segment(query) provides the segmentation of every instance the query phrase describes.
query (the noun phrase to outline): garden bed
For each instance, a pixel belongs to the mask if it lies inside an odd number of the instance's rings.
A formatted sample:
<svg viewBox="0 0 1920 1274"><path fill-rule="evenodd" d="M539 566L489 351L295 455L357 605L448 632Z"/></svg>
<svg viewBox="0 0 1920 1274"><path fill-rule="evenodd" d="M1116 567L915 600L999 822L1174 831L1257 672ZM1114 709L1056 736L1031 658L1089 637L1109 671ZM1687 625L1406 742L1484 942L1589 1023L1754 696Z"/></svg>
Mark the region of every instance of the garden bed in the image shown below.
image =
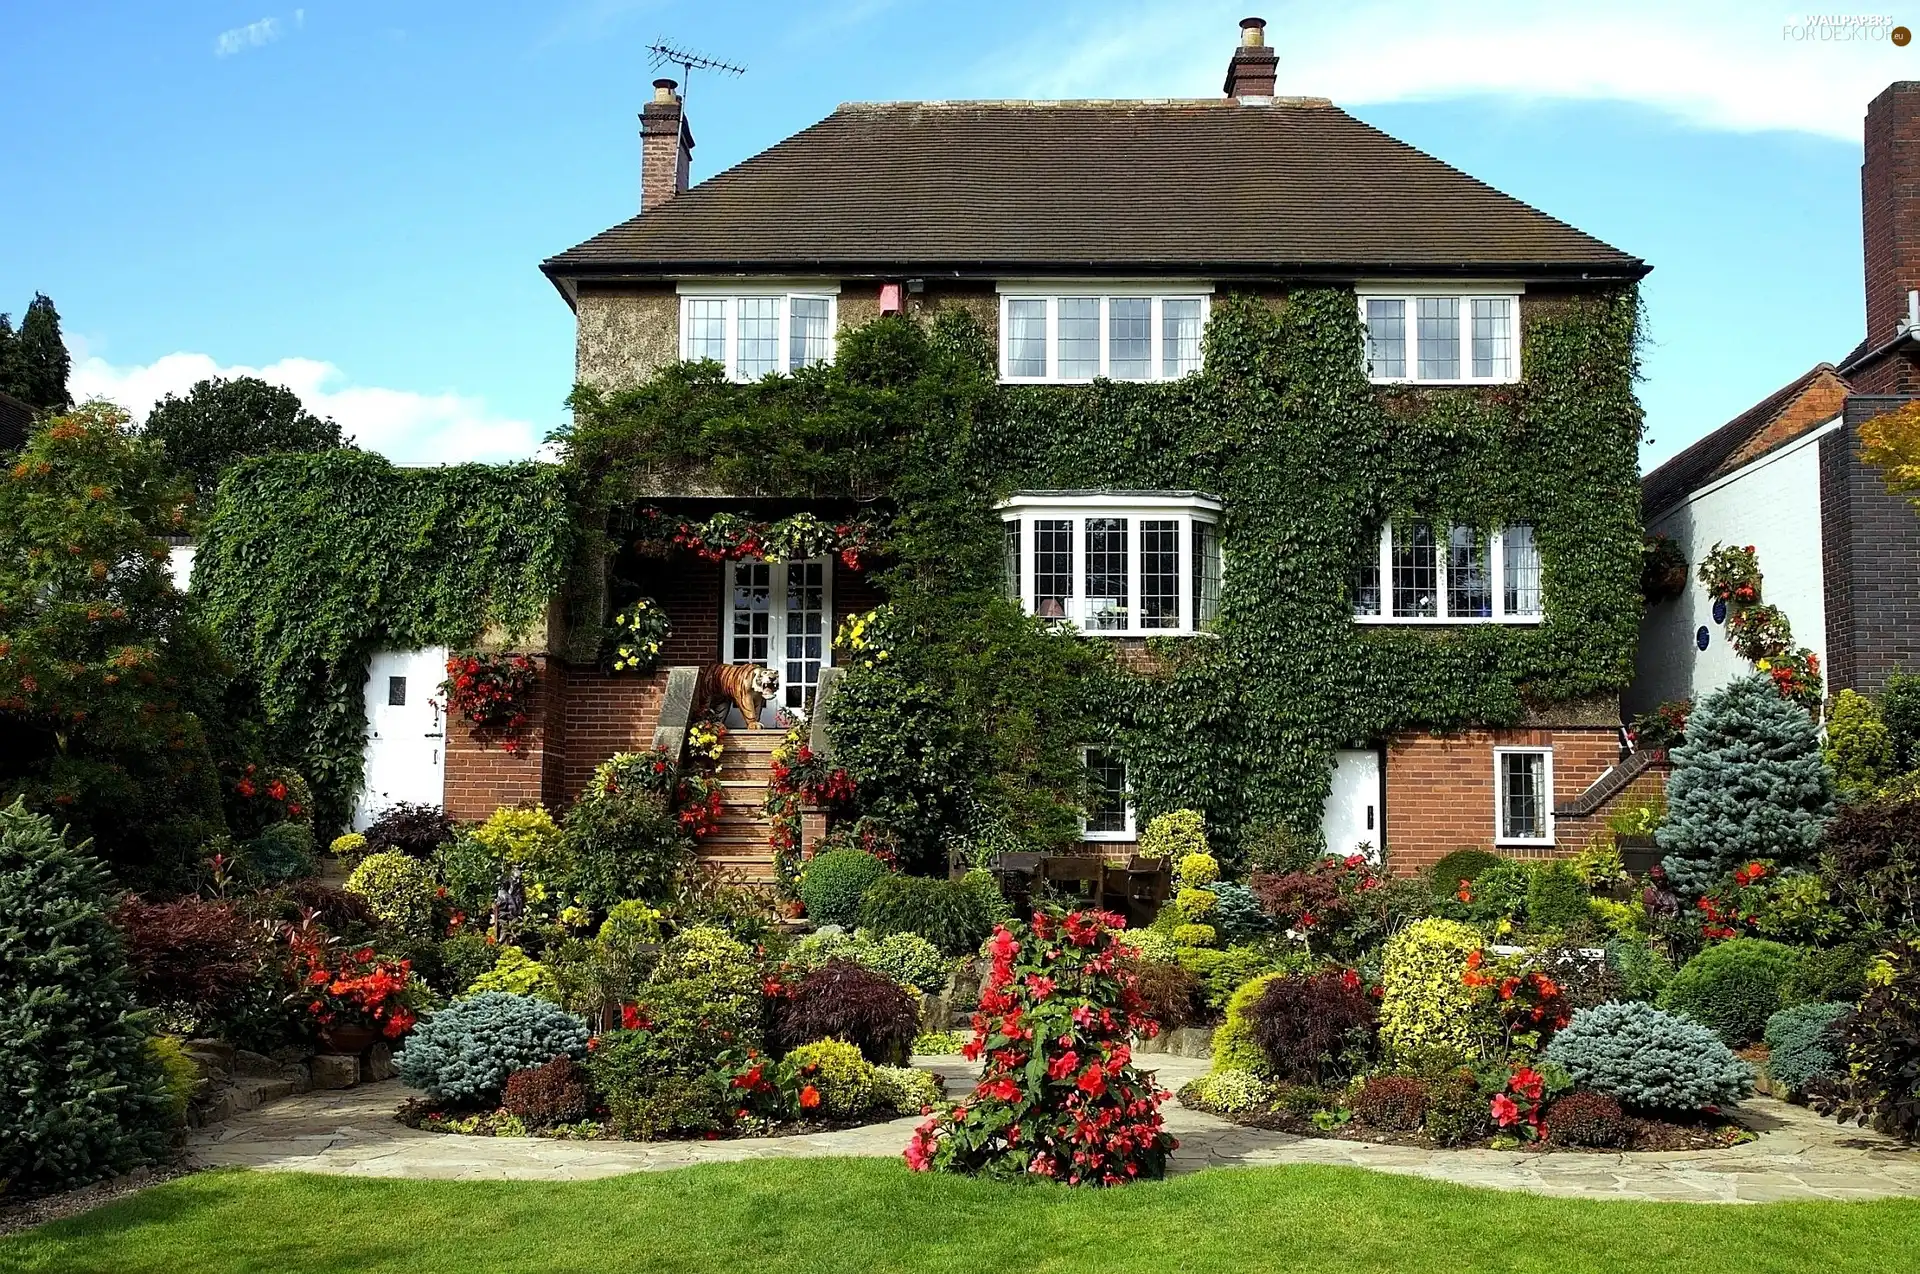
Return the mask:
<svg viewBox="0 0 1920 1274"><path fill-rule="evenodd" d="M503 1109L462 1114L434 1109L431 1104L416 1098L405 1102L395 1114L396 1121L409 1128L452 1136L535 1138L566 1141L642 1141L620 1135L611 1122L599 1118L543 1127L532 1127ZM921 1115L920 1111L899 1112L890 1108L876 1108L863 1116L849 1119L773 1119L745 1121L707 1132L646 1139L652 1142L774 1139L844 1131Z"/></svg>

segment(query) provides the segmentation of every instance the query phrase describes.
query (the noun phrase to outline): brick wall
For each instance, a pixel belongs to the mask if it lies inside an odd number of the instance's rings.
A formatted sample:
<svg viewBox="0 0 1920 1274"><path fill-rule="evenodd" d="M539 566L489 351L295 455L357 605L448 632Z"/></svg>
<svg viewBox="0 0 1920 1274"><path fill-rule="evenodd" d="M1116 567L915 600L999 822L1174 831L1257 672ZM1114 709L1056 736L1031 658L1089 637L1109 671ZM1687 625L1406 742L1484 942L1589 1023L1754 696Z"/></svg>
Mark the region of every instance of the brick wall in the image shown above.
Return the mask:
<svg viewBox="0 0 1920 1274"><path fill-rule="evenodd" d="M547 782L564 752L564 725L555 723L563 715L566 701L565 667L542 660L540 674L528 706L529 724L522 737L522 748L509 755L497 740L478 740L465 720L453 713L447 715L444 806L451 817L462 820L484 819L498 806L545 802Z"/></svg>
<svg viewBox="0 0 1920 1274"><path fill-rule="evenodd" d="M1892 339L1906 310L1906 291L1920 287L1920 81L1894 82L1870 103L1866 114L1861 178L1867 338L1873 348Z"/></svg>
<svg viewBox="0 0 1920 1274"><path fill-rule="evenodd" d="M1858 427L1867 420L1903 404L1904 398L1855 394L1847 402L1843 428L1821 439L1822 553L1828 636L1828 691L1848 689L1872 693L1884 688L1890 672L1920 670L1920 516L1906 499L1888 494L1881 473L1858 460Z"/></svg>

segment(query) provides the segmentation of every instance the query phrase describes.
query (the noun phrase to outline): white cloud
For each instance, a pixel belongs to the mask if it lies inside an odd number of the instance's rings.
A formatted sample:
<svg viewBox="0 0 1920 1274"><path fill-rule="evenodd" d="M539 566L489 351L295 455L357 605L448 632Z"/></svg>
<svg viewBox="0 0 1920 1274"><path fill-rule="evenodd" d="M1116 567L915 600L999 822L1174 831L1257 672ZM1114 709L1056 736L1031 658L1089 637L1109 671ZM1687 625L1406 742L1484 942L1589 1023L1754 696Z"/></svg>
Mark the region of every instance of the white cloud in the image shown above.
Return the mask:
<svg viewBox="0 0 1920 1274"><path fill-rule="evenodd" d="M1894 46L1888 28L1808 27L1806 13L1784 15L1734 0L1619 0L1604 6L1543 4L1536 0L1433 0L1421 5L1364 0L1295 2L1268 6L1267 42L1279 52L1279 91L1355 105L1485 95L1532 99L1611 99L1649 105L1694 126L1735 131L1789 130L1858 142L1867 101L1893 79L1920 77L1920 43ZM1219 93L1245 0L1139 0L1131 7L1076 5L976 69L968 90L1017 97L1200 97Z"/></svg>
<svg viewBox="0 0 1920 1274"><path fill-rule="evenodd" d="M216 38L214 49L216 57L224 58L275 42L285 34L285 25L279 17L266 17L251 23L221 32ZM304 9L294 9L292 26L297 30L304 28Z"/></svg>
<svg viewBox="0 0 1920 1274"><path fill-rule="evenodd" d="M490 412L482 398L449 392L434 394L347 383L346 375L333 363L305 358L286 358L260 368L221 365L207 354L178 352L146 365L115 366L94 355L76 361L69 386L76 399L106 398L125 408L140 422L165 393L183 394L197 381L211 377L255 376L296 392L311 412L334 419L362 448L377 451L401 464L435 464L527 458L539 450L545 430L531 423Z"/></svg>

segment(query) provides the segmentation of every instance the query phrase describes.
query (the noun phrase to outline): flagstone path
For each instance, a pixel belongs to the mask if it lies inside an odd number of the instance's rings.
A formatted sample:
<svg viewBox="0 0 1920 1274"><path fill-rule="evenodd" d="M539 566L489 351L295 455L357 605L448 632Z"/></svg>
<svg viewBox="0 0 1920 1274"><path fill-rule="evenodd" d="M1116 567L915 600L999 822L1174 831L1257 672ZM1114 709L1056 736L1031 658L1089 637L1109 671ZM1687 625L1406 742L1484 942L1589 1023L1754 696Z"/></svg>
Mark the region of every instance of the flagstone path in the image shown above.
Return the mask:
<svg viewBox="0 0 1920 1274"><path fill-rule="evenodd" d="M1309 1163L1355 1166L1471 1185L1567 1197L1733 1203L1902 1196L1920 1198L1920 1151L1863 1129L1841 1127L1800 1107L1758 1097L1742 1105L1741 1114L1760 1135L1751 1143L1723 1150L1636 1154L1427 1149L1312 1138L1246 1128L1168 1102L1166 1124L1182 1142L1172 1161L1175 1172L1215 1167ZM756 1139L655 1143L585 1142L460 1136L407 1129L391 1117L409 1090L391 1081L345 1090L308 1092L193 1133L189 1146L195 1164L387 1177L475 1180L581 1180L704 1163L783 1158L899 1155L919 1117L822 1134ZM1205 1071L1206 1060L1142 1054L1170 1089ZM916 1058L916 1063L947 1078L949 1092L965 1092L974 1070L959 1057Z"/></svg>

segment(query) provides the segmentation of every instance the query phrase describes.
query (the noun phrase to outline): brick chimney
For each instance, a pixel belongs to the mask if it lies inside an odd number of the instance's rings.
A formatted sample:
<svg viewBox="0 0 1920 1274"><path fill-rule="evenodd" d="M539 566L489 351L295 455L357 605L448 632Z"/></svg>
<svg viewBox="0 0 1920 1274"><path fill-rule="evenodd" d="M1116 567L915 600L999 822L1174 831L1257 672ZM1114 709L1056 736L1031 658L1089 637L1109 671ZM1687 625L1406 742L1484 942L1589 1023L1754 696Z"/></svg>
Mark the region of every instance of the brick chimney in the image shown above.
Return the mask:
<svg viewBox="0 0 1920 1274"><path fill-rule="evenodd" d="M1265 19L1249 16L1241 21L1241 42L1232 55L1224 84L1225 95L1230 98L1274 96L1278 55L1264 43Z"/></svg>
<svg viewBox="0 0 1920 1274"><path fill-rule="evenodd" d="M684 116L683 104L674 80L665 78L653 81L654 99L645 105L641 114L642 152L641 213L645 213L663 205L689 185L690 155L695 142Z"/></svg>
<svg viewBox="0 0 1920 1274"><path fill-rule="evenodd" d="M1909 313L1908 291L1920 288L1920 81L1895 82L1870 103L1865 120L1864 157L1861 172L1867 344L1875 349L1897 338Z"/></svg>

